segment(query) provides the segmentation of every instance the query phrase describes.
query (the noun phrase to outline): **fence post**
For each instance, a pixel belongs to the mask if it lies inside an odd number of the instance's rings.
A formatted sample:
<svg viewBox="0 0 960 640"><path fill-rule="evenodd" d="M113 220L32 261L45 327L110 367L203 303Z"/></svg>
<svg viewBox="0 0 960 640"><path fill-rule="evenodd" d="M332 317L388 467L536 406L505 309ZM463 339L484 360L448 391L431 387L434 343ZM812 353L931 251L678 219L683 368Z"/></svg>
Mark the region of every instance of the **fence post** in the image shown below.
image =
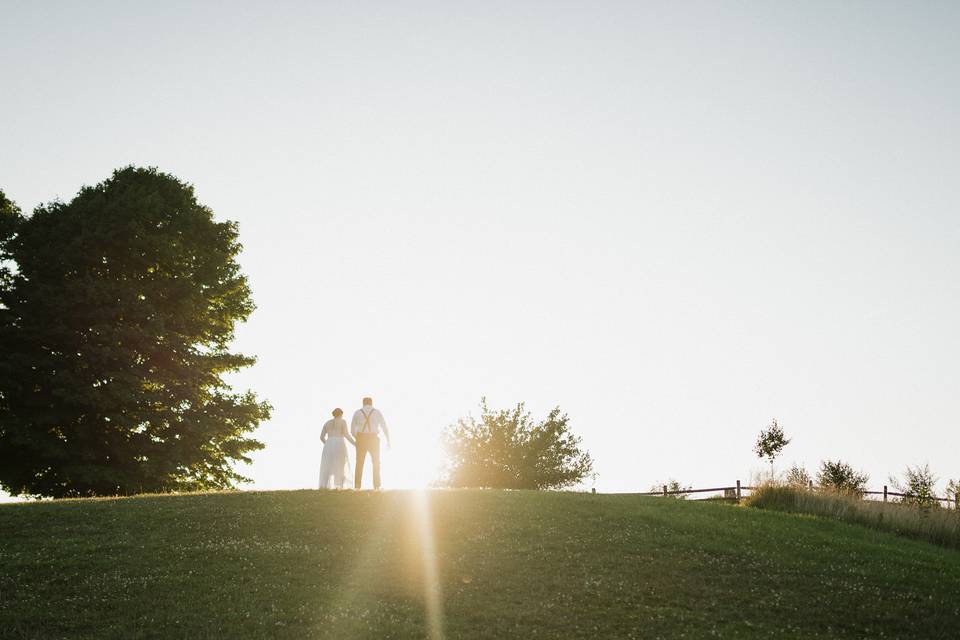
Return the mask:
<svg viewBox="0 0 960 640"><path fill-rule="evenodd" d="M814 481L810 480L808 482L808 488L811 492L813 489L813 482Z"/></svg>
<svg viewBox="0 0 960 640"><path fill-rule="evenodd" d="M663 485L663 495L665 498L668 494L667 493L667 484Z"/></svg>
<svg viewBox="0 0 960 640"><path fill-rule="evenodd" d="M887 485L884 485L883 490L883 501L886 502L888 501L888 489Z"/></svg>
<svg viewBox="0 0 960 640"><path fill-rule="evenodd" d="M955 491L955 511L956 511L960 512L960 489L959 489Z"/></svg>
<svg viewBox="0 0 960 640"><path fill-rule="evenodd" d="M737 503L739 503L741 499L741 483L739 479L736 482L736 497Z"/></svg>

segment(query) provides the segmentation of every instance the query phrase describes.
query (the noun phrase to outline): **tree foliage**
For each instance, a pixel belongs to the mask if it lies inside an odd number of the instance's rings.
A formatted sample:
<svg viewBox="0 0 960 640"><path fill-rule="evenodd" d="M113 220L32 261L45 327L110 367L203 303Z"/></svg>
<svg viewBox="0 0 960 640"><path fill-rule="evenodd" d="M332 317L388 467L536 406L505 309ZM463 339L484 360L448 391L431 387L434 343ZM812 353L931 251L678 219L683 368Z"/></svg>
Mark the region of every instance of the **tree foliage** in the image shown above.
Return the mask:
<svg viewBox="0 0 960 640"><path fill-rule="evenodd" d="M23 220L21 212L15 204L7 198L4 192L0 189L0 309L4 308L3 303L2 293L9 290L12 284L12 257L9 252L8 245L10 239L16 234L16 230Z"/></svg>
<svg viewBox="0 0 960 640"><path fill-rule="evenodd" d="M775 458L782 452L783 448L790 443L790 439L786 439L783 429L774 417L770 425L761 431L755 444L754 451L758 457L767 459L771 466L771 475Z"/></svg>
<svg viewBox="0 0 960 640"><path fill-rule="evenodd" d="M522 403L509 410L491 410L483 398L480 405L481 413L479 420L469 416L450 426L444 434L444 445L449 457L446 485L456 487L476 487L514 489L555 489L571 486L582 480L593 471L590 454L580 449L580 439L569 431L569 417L555 407L545 419L536 423Z"/></svg>
<svg viewBox="0 0 960 640"><path fill-rule="evenodd" d="M212 211L196 201L192 187L156 170L127 167L97 186L83 188L70 203L52 202L24 218L4 197L0 214L0 257L16 266L5 271L0 300L0 484L10 493L59 497L120 494L229 487L245 478L233 471L232 462L249 460L246 454L263 446L245 435L269 416L270 406L257 400L253 393L233 394L222 375L253 364L254 358L229 352L235 323L246 319L254 308L249 287L235 259L241 250L236 223L214 221Z"/></svg>
<svg viewBox="0 0 960 640"><path fill-rule="evenodd" d="M833 490L844 493L861 494L865 490L869 477L864 473L855 471L849 464L841 461L826 460L821 462L821 467L817 475L817 483L821 488Z"/></svg>

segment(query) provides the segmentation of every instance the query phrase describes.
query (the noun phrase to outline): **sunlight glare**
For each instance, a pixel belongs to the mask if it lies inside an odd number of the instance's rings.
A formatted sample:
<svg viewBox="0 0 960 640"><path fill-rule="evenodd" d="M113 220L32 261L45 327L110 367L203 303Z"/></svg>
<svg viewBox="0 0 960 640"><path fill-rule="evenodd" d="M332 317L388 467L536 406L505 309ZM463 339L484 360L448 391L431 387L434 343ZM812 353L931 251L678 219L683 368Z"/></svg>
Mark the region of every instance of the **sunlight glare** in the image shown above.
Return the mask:
<svg viewBox="0 0 960 640"><path fill-rule="evenodd" d="M430 432L403 432L402 437L398 437L391 450L383 449L384 486L393 489L423 489L428 487L439 477L442 452L438 437Z"/></svg>
<svg viewBox="0 0 960 640"><path fill-rule="evenodd" d="M430 496L427 490L422 489L411 492L412 504L412 510L416 517L420 544L420 553L423 564L423 573L424 597L429 635L430 640L441 640L443 636L443 619L440 586L438 577Z"/></svg>

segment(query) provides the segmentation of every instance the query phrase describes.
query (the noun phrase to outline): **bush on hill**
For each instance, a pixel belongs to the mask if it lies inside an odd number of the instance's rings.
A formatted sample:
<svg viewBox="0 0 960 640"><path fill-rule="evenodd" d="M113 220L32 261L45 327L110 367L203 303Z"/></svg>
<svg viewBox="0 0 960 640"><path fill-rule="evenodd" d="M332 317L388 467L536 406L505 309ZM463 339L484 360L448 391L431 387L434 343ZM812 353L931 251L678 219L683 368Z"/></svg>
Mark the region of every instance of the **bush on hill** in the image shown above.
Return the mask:
<svg viewBox="0 0 960 640"><path fill-rule="evenodd" d="M580 438L570 433L568 416L555 407L543 421L535 422L521 403L508 410L491 410L483 398L480 405L481 413L479 420L469 416L449 427L444 435L444 445L449 455L449 464L444 484L453 487L473 487L511 489L557 489L574 485L588 476L593 469L590 454L580 448Z"/></svg>
<svg viewBox="0 0 960 640"><path fill-rule="evenodd" d="M940 504L936 494L936 488L937 478L928 465L914 467L907 466L903 480L894 477L890 478L891 483L898 491L910 495L902 498L902 502L926 508L939 508Z"/></svg>
<svg viewBox="0 0 960 640"><path fill-rule="evenodd" d="M840 461L824 460L817 476L817 483L822 488L850 494L862 494L865 490L869 478L867 474L855 471L848 463Z"/></svg>

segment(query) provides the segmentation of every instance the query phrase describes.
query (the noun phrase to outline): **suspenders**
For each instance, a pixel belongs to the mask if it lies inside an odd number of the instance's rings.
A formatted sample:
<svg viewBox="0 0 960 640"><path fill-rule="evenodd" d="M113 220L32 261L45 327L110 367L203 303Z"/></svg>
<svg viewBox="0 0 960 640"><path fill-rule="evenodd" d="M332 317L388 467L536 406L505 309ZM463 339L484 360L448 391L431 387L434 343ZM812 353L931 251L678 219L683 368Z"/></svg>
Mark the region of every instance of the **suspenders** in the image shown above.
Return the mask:
<svg viewBox="0 0 960 640"><path fill-rule="evenodd" d="M360 409L364 416L364 423L361 429L362 432L369 432L368 430L370 426L369 420L375 410L376 409L372 409L369 414Z"/></svg>

